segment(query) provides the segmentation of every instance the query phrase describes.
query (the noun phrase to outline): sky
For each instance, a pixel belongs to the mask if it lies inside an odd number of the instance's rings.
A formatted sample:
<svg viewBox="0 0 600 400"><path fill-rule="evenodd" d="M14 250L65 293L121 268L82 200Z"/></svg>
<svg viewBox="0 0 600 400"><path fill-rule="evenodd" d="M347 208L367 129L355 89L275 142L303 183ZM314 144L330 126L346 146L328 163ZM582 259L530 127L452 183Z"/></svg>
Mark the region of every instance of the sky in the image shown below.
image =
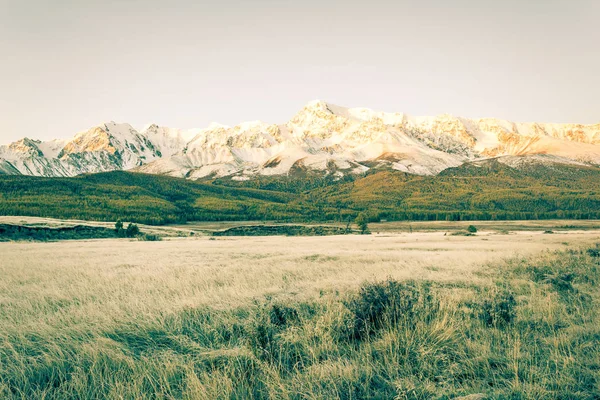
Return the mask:
<svg viewBox="0 0 600 400"><path fill-rule="evenodd" d="M319 99L338 105L417 115L450 114L472 118L493 117L516 121L600 123L600 0L453 0L387 1L269 0L167 1L145 0L0 0L0 144L26 137L39 139L66 138L106 121L127 122L138 128L150 123L179 128L202 128L214 122L230 125L253 120L283 124L310 100Z"/></svg>

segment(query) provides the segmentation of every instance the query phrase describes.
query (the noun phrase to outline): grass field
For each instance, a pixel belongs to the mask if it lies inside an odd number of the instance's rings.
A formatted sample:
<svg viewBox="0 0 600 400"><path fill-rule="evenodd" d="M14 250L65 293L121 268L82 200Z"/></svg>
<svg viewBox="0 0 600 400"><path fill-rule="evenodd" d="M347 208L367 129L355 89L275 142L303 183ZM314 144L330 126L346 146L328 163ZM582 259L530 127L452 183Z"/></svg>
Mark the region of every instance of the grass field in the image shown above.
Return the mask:
<svg viewBox="0 0 600 400"><path fill-rule="evenodd" d="M124 239L37 243L0 243L0 398L36 399L237 398L330 399L448 399L479 393L494 399L600 399L599 250L594 246L600 239L598 230L544 233L526 230L509 234L483 230L473 237L444 235L444 231L320 237L173 238L159 242L143 242Z"/></svg>

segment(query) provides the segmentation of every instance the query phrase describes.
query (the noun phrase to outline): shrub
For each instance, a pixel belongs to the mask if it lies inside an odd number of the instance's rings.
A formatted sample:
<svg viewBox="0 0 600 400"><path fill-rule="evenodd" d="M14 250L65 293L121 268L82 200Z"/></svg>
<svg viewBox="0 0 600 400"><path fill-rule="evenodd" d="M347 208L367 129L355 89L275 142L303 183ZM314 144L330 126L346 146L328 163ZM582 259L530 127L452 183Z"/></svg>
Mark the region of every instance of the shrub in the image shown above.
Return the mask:
<svg viewBox="0 0 600 400"><path fill-rule="evenodd" d="M126 237L131 238L135 237L140 234L140 232L139 228L136 224L130 223L125 231Z"/></svg>
<svg viewBox="0 0 600 400"><path fill-rule="evenodd" d="M469 225L467 229L468 232L471 233L476 233L478 231L476 227L473 225Z"/></svg>
<svg viewBox="0 0 600 400"><path fill-rule="evenodd" d="M272 357L273 351L273 347L275 340L275 335L277 331L276 327L275 327L267 321L260 319L253 323L249 330L247 335L248 337L250 346L257 356L262 359Z"/></svg>
<svg viewBox="0 0 600 400"><path fill-rule="evenodd" d="M530 267L530 273L534 282L543 283L551 285L558 293L563 294L567 292L578 292L573 285L574 280L580 275L580 271L576 271L571 268L564 268L560 266L543 265L541 266L536 266ZM585 276L579 276L585 281Z"/></svg>
<svg viewBox="0 0 600 400"><path fill-rule="evenodd" d="M497 293L492 297L484 301L481 307L480 318L488 327L502 327L512 323L516 316L515 305L516 307L516 301L513 293L505 290Z"/></svg>
<svg viewBox="0 0 600 400"><path fill-rule="evenodd" d="M138 236L138 240L143 241L162 241L162 237L158 235L154 234L142 234Z"/></svg>
<svg viewBox="0 0 600 400"><path fill-rule="evenodd" d="M417 313L425 313L435 308L432 297L430 293L429 286L412 281L400 282L393 280L379 283L370 283L362 286L358 295L345 304L350 311L353 319L351 338L357 340L361 340L378 332L387 323L393 323L404 322L412 325Z"/></svg>
<svg viewBox="0 0 600 400"><path fill-rule="evenodd" d="M546 278L542 281L553 286L557 292L561 293L564 292L571 292L576 291L572 284L573 281L576 276L574 273L559 273L557 274L553 274L546 276Z"/></svg>
<svg viewBox="0 0 600 400"><path fill-rule="evenodd" d="M360 230L361 234L366 234L370 233L368 227L368 220L364 213L359 213L355 220L356 225L357 225Z"/></svg>
<svg viewBox="0 0 600 400"><path fill-rule="evenodd" d="M286 306L281 304L273 304L269 311L269 317L271 324L281 327L286 325L289 323L294 322L298 320L298 313L296 309L291 307Z"/></svg>
<svg viewBox="0 0 600 400"><path fill-rule="evenodd" d="M474 236L474 234L470 232L466 231L456 231L452 233L451 232L451 236Z"/></svg>
<svg viewBox="0 0 600 400"><path fill-rule="evenodd" d="M123 227L123 222L120 220L118 220L115 224L115 232L118 237L125 237L125 231Z"/></svg>
<svg viewBox="0 0 600 400"><path fill-rule="evenodd" d="M246 335L249 340L250 348L259 359L273 364L286 371L290 371L299 368L309 363L309 352L302 337L295 329L287 329L300 321L297 309L283 304L272 304L272 305L259 308L256 318L249 326Z"/></svg>
<svg viewBox="0 0 600 400"><path fill-rule="evenodd" d="M600 244L597 244L596 247L594 247L587 249L587 252L589 256L597 258L600 257Z"/></svg>

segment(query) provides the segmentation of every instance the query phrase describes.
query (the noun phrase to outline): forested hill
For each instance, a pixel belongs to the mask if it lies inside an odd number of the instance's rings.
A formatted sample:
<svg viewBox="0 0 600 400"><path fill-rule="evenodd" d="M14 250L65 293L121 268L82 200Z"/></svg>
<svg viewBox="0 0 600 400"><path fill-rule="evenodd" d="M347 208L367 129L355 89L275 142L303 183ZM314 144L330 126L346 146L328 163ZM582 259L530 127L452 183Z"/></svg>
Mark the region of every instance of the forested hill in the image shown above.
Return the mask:
<svg viewBox="0 0 600 400"><path fill-rule="evenodd" d="M345 221L363 211L372 220L436 220L600 218L600 169L567 165L531 165L516 169L494 161L481 164L468 164L447 170L436 176L417 176L389 170L382 170L337 181L327 177L262 177L242 182L224 178L213 180L197 181L128 172L114 172L85 175L69 178L48 178L21 176L0 176L0 214L109 221L120 219L149 224L162 224L191 221L246 220L268 220L306 222L315 221Z"/></svg>

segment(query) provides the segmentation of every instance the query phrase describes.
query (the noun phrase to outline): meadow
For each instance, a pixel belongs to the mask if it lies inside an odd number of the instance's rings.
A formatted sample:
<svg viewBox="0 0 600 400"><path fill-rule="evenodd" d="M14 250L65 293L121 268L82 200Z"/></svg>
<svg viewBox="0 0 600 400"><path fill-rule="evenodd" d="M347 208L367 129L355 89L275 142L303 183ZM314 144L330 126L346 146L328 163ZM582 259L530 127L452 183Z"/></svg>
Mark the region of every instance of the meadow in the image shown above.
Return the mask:
<svg viewBox="0 0 600 400"><path fill-rule="evenodd" d="M121 239L0 244L0 399L136 399L140 398L195 399L450 399L468 395L494 399L598 399L600 395L600 320L598 316L600 267L599 232L595 230L564 232L523 231L510 234L481 230L474 236L451 236L442 231L318 237L218 237L170 238L156 243Z"/></svg>

